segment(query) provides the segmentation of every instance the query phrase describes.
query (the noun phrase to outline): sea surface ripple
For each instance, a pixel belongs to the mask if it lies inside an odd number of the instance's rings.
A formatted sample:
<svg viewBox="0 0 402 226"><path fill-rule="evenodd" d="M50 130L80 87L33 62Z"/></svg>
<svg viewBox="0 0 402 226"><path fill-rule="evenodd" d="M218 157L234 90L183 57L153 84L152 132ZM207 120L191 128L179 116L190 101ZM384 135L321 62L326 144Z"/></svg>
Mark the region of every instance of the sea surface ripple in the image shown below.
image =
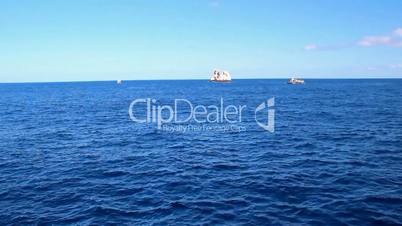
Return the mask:
<svg viewBox="0 0 402 226"><path fill-rule="evenodd" d="M373 80L307 80L305 85L287 85L285 80L237 80L229 84L219 84L202 81L128 81L118 86L115 82L94 82L15 84L0 84L0 225L43 224L66 224L89 225L99 224L134 225L183 225L194 224L263 225L401 225L402 218L402 79ZM249 108L242 123L248 127L243 132L208 131L169 132L158 130L155 125L138 124L131 121L128 114L129 103L136 98L153 98L164 104L170 103L176 98L185 98L196 104L218 104L222 97L225 104L245 105ZM271 97L275 97L275 133L262 130L255 122L253 108Z"/></svg>

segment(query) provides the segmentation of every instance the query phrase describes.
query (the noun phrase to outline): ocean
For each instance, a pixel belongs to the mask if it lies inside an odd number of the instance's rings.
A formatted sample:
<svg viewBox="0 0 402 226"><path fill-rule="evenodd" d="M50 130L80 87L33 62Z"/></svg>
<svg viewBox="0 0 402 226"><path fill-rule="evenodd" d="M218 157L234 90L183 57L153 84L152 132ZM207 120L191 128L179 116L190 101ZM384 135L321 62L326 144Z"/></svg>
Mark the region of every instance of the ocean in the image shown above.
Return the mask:
<svg viewBox="0 0 402 226"><path fill-rule="evenodd" d="M235 80L231 83L224 84L198 80L168 81L124 81L119 86L115 81L107 82L38 83L0 84L0 225L21 224L54 225L65 224L88 225L105 224L128 225L216 225L396 225L402 223L402 79L333 79L323 80L308 79L304 85L288 85L284 79L261 80ZM212 107L204 115L202 107L198 108L199 122L193 120L180 122L169 120L173 110L182 121L191 114L190 103L194 106L217 106L216 115ZM235 106L228 110L230 120L213 120L213 116L221 119L228 105ZM181 109L173 109L175 100L181 100ZM244 106L240 116L238 109ZM142 122L133 120L133 115ZM139 104L131 105L135 99Z"/></svg>

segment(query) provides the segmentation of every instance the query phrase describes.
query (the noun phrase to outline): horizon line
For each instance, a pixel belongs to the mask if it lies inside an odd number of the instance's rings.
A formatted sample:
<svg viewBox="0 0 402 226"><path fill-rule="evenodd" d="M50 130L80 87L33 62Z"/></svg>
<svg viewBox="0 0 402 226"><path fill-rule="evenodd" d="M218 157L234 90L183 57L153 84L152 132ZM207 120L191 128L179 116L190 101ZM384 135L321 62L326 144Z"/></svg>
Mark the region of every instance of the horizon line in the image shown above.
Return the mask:
<svg viewBox="0 0 402 226"><path fill-rule="evenodd" d="M133 81L209 81L209 79L193 78L186 79L174 78L167 78L165 79L126 79L104 80L75 80L53 81L12 81L0 82L0 84L29 84L34 83L32 84L41 83L75 83L84 82L82 83L91 82L115 82L119 80L128 82ZM360 80L373 79L371 80L380 79L402 79L402 76L393 76L389 77L324 77L299 77L305 80ZM243 78L231 79L234 80L286 80L290 77L275 77L267 78L255 77L250 78Z"/></svg>

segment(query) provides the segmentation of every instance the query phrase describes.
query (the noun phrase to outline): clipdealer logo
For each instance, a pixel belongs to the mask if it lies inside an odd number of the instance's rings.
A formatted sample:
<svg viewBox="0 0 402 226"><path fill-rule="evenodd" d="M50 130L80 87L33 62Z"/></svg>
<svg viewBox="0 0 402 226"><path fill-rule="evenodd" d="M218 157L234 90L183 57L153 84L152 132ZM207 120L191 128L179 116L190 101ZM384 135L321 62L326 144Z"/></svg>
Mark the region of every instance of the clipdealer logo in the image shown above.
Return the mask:
<svg viewBox="0 0 402 226"><path fill-rule="evenodd" d="M247 105L225 105L222 97L217 105L195 105L190 101L186 99L174 99L173 104L161 104L156 99L150 98L141 98L133 100L130 104L128 111L130 119L136 123L141 123L156 124L158 129L173 131L179 131L184 132L190 130L213 130L234 131L232 130L244 131L245 127L241 124L246 111ZM271 98L259 104L255 109L254 114L255 120L258 126L272 133L275 131L275 99ZM260 120L261 114L266 114L266 120Z"/></svg>
<svg viewBox="0 0 402 226"><path fill-rule="evenodd" d="M275 108L274 110L275 102L275 98L273 97L263 102L255 109L255 120L260 127L272 133L276 132L275 131ZM267 119L265 123L258 120L257 115L260 113L258 112L263 112L265 109L267 113Z"/></svg>

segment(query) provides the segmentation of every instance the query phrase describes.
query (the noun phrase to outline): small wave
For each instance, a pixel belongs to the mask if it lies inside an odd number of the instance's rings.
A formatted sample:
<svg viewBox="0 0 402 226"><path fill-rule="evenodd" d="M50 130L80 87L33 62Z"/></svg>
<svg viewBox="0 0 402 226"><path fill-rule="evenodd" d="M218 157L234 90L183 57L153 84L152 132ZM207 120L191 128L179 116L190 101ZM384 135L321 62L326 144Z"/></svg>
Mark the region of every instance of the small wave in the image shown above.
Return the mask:
<svg viewBox="0 0 402 226"><path fill-rule="evenodd" d="M113 171L106 171L102 173L103 176L110 177L117 177L122 176L129 175L129 173L125 171L117 170Z"/></svg>

